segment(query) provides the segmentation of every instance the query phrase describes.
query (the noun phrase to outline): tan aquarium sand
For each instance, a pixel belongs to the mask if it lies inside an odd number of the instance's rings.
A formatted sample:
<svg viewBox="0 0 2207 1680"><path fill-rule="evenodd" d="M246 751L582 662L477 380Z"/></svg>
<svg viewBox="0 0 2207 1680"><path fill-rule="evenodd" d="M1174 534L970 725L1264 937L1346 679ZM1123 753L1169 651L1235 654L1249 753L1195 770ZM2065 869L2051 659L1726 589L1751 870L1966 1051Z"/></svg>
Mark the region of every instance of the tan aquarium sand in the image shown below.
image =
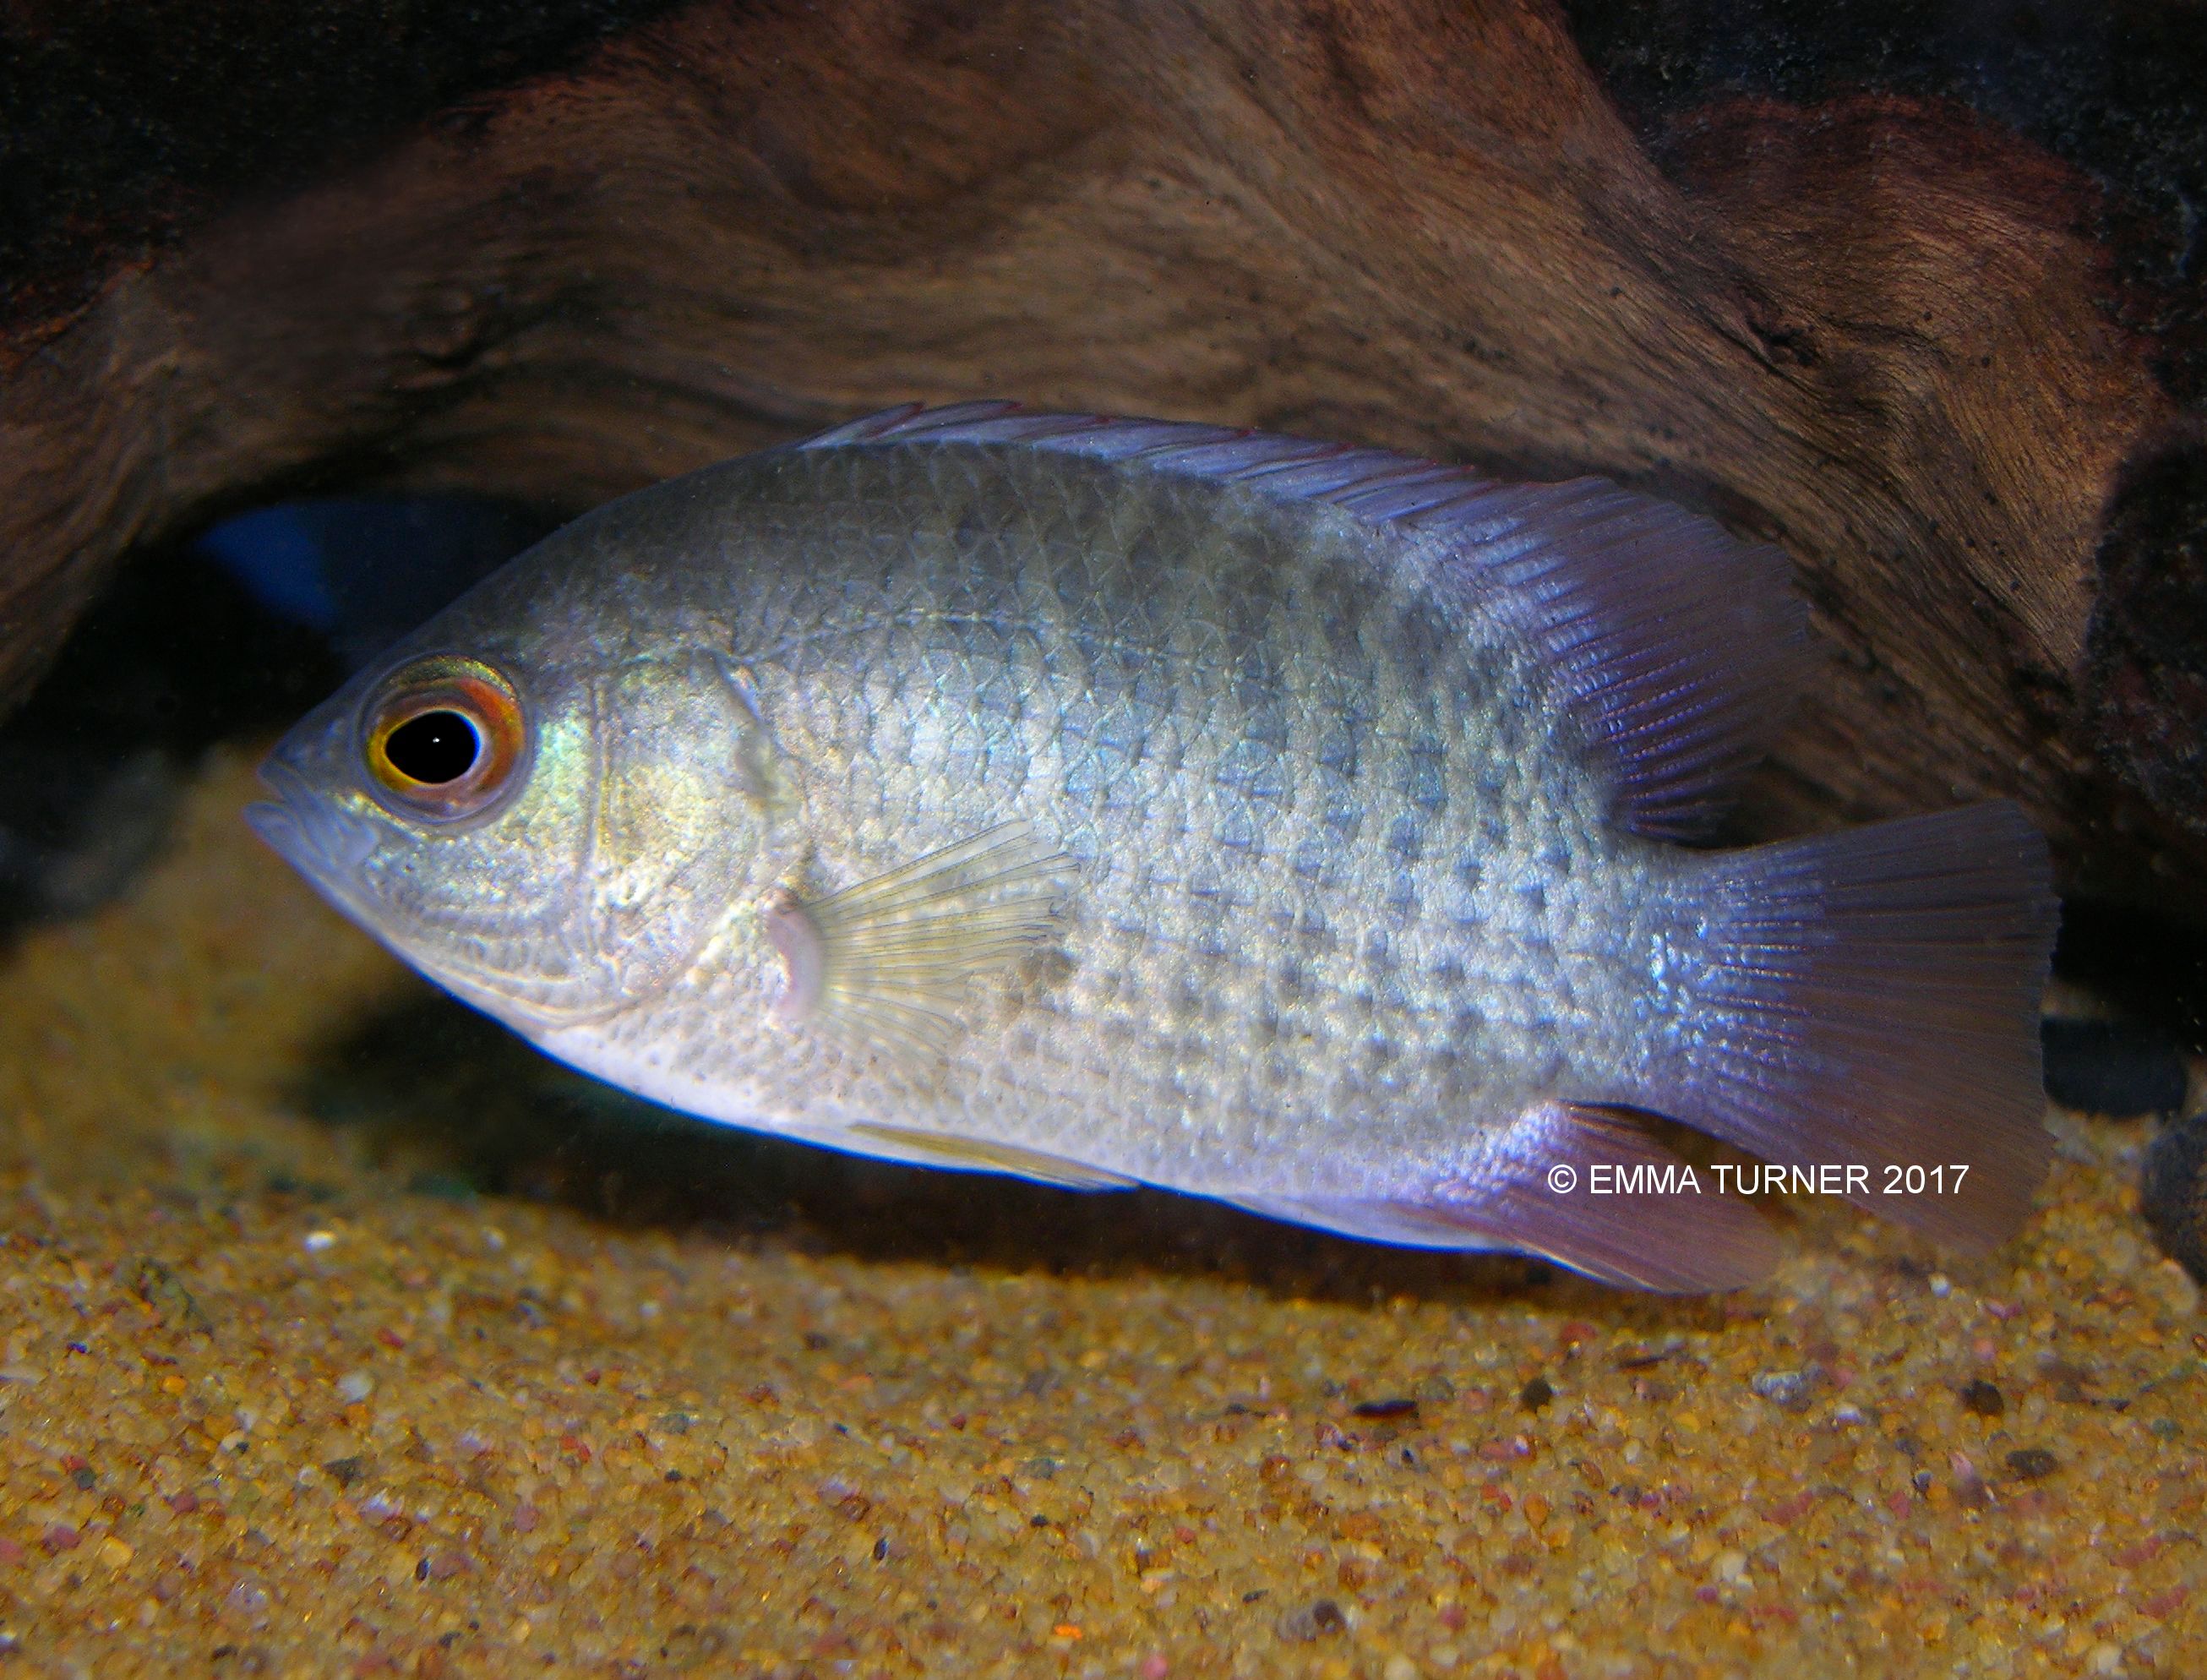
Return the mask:
<svg viewBox="0 0 2207 1680"><path fill-rule="evenodd" d="M2147 1241L2132 1205L2144 1127L2054 1114L2056 1165L2025 1234L1994 1259L1959 1263L1836 1204L1795 1203L1788 1259L1768 1285L1714 1299L1632 1296L1518 1260L1409 1254L1322 1236L1162 1194L1096 1197L837 1158L672 1119L601 1093L434 995L329 910L245 832L250 756L218 757L163 863L119 905L22 939L0 970L6 1261L0 1296L0 1674L1272 1676L2197 1675L2207 1672L2207 1333L2193 1286Z"/></svg>

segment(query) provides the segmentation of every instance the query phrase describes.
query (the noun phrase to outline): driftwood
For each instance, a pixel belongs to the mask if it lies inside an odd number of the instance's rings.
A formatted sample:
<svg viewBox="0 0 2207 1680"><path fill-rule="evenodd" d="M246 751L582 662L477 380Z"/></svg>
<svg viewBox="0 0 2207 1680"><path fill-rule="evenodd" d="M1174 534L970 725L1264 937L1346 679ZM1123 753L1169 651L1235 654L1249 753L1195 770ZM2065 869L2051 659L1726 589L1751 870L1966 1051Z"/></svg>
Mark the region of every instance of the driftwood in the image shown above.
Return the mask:
<svg viewBox="0 0 2207 1680"><path fill-rule="evenodd" d="M893 400L1006 394L1044 405L1234 421L1415 449L1527 477L1599 472L1702 506L1791 552L1830 655L1827 676L1749 800L1743 829L1764 833L2014 794L2054 837L2069 885L2207 917L2207 653L2168 645L2175 617L2202 614L2207 577L2163 564L2199 493L2200 452L2122 314L2081 176L1956 107L1863 95L1813 108L1736 100L1676 129L1659 171L1548 8L1490 1L865 0L815 9L707 3L616 40L578 69L482 100L338 180L218 219L60 318L14 324L0 350L0 686L20 691L120 553L306 481L464 486L568 508Z"/></svg>

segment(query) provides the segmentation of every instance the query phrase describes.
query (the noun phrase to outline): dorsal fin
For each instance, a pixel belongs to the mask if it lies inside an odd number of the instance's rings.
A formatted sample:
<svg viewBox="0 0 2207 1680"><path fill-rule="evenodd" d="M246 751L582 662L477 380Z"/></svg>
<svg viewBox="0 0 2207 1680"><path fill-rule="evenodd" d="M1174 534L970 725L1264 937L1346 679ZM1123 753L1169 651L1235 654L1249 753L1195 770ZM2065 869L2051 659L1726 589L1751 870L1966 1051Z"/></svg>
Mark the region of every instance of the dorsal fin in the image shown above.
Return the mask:
<svg viewBox="0 0 2207 1680"><path fill-rule="evenodd" d="M1027 411L993 400L930 409L913 404L852 421L794 445L802 449L932 443L1021 445L1242 486L1272 500L1319 502L1431 544L1448 577L1483 607L1546 653L1590 742L1607 756L1617 774L1616 817L1636 832L1673 839L1701 834L1722 814L1739 779L1761 759L1783 725L1805 674L1806 613L1780 550L1735 539L1710 519L1592 477L1554 484L1506 484L1412 456L1216 426Z"/></svg>

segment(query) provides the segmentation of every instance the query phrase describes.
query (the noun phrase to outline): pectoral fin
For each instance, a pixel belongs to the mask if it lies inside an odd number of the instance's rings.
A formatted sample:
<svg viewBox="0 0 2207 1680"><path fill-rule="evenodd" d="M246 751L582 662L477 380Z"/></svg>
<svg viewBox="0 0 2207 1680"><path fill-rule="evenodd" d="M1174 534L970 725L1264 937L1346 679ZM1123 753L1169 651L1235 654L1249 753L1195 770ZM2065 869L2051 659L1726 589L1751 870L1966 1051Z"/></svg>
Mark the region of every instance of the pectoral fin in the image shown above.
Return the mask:
<svg viewBox="0 0 2207 1680"><path fill-rule="evenodd" d="M898 1055L935 1056L958 1034L967 984L978 973L1009 966L1055 935L1060 922L1061 882L1069 858L1038 839L1025 822L1010 822L817 900L779 892L762 907L765 932L783 961L785 986L775 1013L787 1025L822 1030L852 1048Z"/></svg>
<svg viewBox="0 0 2207 1680"><path fill-rule="evenodd" d="M888 1125L860 1122L846 1128L853 1136L879 1144L899 1158L920 1160L930 1164L965 1170L982 1170L1014 1175L1062 1187L1086 1190L1113 1190L1135 1187L1136 1181L1088 1165L1015 1145Z"/></svg>

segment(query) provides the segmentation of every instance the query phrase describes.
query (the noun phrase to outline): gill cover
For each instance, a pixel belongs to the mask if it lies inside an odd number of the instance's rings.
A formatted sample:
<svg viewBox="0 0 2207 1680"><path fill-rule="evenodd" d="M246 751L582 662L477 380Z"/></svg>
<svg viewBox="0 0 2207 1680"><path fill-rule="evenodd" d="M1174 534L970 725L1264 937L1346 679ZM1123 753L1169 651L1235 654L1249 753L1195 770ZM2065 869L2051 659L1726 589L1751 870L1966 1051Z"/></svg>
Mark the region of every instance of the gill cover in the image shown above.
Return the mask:
<svg viewBox="0 0 2207 1680"><path fill-rule="evenodd" d="M728 910L763 837L766 807L751 793L744 768L762 727L714 657L685 652L630 661L537 694L527 784L488 819L462 825L408 824L410 838L387 862L380 853L337 894L392 944L456 995L524 1031L540 1032L605 1019L663 992L684 974Z"/></svg>
<svg viewBox="0 0 2207 1680"><path fill-rule="evenodd" d="M601 1013L661 993L680 977L727 914L764 840L767 806L757 796L755 767L772 750L763 742L763 726L722 663L708 653L691 653L632 661L597 679L595 696L599 765L581 882L586 899L589 942L613 986Z"/></svg>

